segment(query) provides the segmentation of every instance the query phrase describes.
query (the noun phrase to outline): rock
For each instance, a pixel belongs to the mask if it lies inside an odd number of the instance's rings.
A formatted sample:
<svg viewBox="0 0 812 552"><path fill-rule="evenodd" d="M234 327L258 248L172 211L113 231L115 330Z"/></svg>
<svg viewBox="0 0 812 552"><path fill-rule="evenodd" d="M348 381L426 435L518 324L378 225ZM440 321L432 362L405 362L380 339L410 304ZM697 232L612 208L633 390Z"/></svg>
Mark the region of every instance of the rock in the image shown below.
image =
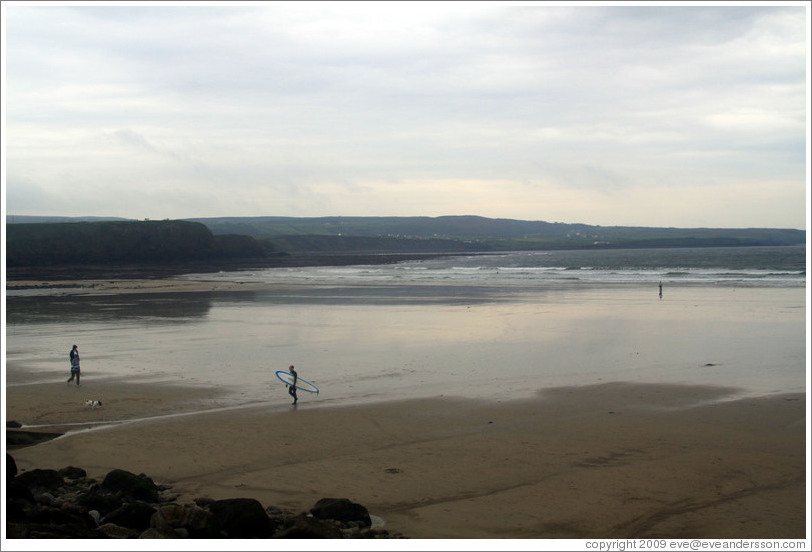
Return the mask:
<svg viewBox="0 0 812 552"><path fill-rule="evenodd" d="M45 525L53 527L62 527L61 531L70 533L72 530L65 530L64 527L72 527L81 534L85 534L87 530L91 530L95 529L95 523L86 511L80 507L76 506L80 510L73 510L65 508L56 508L49 506L42 506L38 510L32 521Z"/></svg>
<svg viewBox="0 0 812 552"><path fill-rule="evenodd" d="M36 502L30 490L23 485L15 481L10 481L6 488L6 505L5 503L7 521L17 520L22 521L27 519L36 513Z"/></svg>
<svg viewBox="0 0 812 552"><path fill-rule="evenodd" d="M196 505L186 505L187 517L185 527L191 538L203 538L208 539L221 537L221 527L220 523L214 514L209 510L200 507Z"/></svg>
<svg viewBox="0 0 812 552"><path fill-rule="evenodd" d="M266 513L269 517L273 525L277 527L282 526L287 522L296 517L296 512L288 510L284 510L274 506L266 506Z"/></svg>
<svg viewBox="0 0 812 552"><path fill-rule="evenodd" d="M92 510L88 510L88 513L93 519L97 526L102 524L101 523L101 515L99 511L94 509Z"/></svg>
<svg viewBox="0 0 812 552"><path fill-rule="evenodd" d="M201 497L194 499L194 503L199 506L203 508L207 508L208 507L215 502L215 500L209 497Z"/></svg>
<svg viewBox="0 0 812 552"><path fill-rule="evenodd" d="M151 517L156 513L156 508L144 502L137 501L124 504L120 507L106 515L103 519L103 524L111 524L135 530L139 532L146 530L151 526Z"/></svg>
<svg viewBox="0 0 812 552"><path fill-rule="evenodd" d="M323 498L312 507L310 511L315 518L337 520L345 523L354 522L359 522L361 526L367 527L371 526L371 520L367 509L362 505L352 502L348 499L344 498Z"/></svg>
<svg viewBox="0 0 812 552"><path fill-rule="evenodd" d="M18 429L22 427L22 424L16 421L12 420L6 422L6 426L7 428L11 428Z"/></svg>
<svg viewBox="0 0 812 552"><path fill-rule="evenodd" d="M18 469L16 463L14 459L10 454L6 453L7 458L6 477L6 481L7 483L17 475Z"/></svg>
<svg viewBox="0 0 812 552"><path fill-rule="evenodd" d="M230 499L218 500L209 505L209 509L218 521L222 529L229 538L268 538L273 535L275 528L262 506L257 500L250 498L234 498Z"/></svg>
<svg viewBox="0 0 812 552"><path fill-rule="evenodd" d="M89 510L95 509L99 511L102 516L105 516L111 512L121 507L123 503L121 499L113 493L105 492L96 486L79 496L77 503L85 507Z"/></svg>
<svg viewBox="0 0 812 552"><path fill-rule="evenodd" d="M115 469L108 473L102 483L101 488L115 492L121 492L124 496L134 500L141 500L147 502L157 502L159 498L158 488L150 478L144 475L135 475L124 470Z"/></svg>
<svg viewBox="0 0 812 552"><path fill-rule="evenodd" d="M365 507L345 499L322 499L312 508L313 516L271 506L264 508L257 500L250 498L216 500L207 497L195 499L194 504L164 503L169 487L158 486L144 474L137 475L121 470L112 470L101 485L86 476L85 470L71 466L58 470L34 470L17 474L13 458L7 455L8 462L5 507L7 538L85 539L106 538L112 539L149 538L171 539L268 538L403 538L389 536L389 532L370 527L370 517L376 522L373 527L384 525L380 519L369 515ZM138 500L138 496L147 496L147 500Z"/></svg>
<svg viewBox="0 0 812 552"><path fill-rule="evenodd" d="M96 525L95 521L87 509L79 505L70 503L65 503L60 506L60 509L63 511L84 518L84 521L87 522L87 515L93 520L93 524L89 526L94 526Z"/></svg>
<svg viewBox="0 0 812 552"><path fill-rule="evenodd" d="M176 528L186 526L188 514L185 507L177 504L168 504L156 509L150 520L150 526L158 529L162 531L170 531Z"/></svg>
<svg viewBox="0 0 812 552"><path fill-rule="evenodd" d="M360 531L357 538L365 538L374 539L389 538L390 534L388 530L378 528L374 529L365 529Z"/></svg>
<svg viewBox="0 0 812 552"><path fill-rule="evenodd" d="M83 469L70 466L62 469L58 472L63 478L74 479L79 479L86 478L88 473Z"/></svg>
<svg viewBox="0 0 812 552"><path fill-rule="evenodd" d="M180 495L179 493L162 490L159 493L159 497L158 502L163 503L173 502L177 501Z"/></svg>
<svg viewBox="0 0 812 552"><path fill-rule="evenodd" d="M155 510L150 517L149 523L149 527L157 530L163 533L173 532L174 528L182 525L183 507L175 504L169 504Z"/></svg>
<svg viewBox="0 0 812 552"><path fill-rule="evenodd" d="M30 533L28 524L14 522L9 518L6 525L6 537L9 539L20 539L29 538Z"/></svg>
<svg viewBox="0 0 812 552"><path fill-rule="evenodd" d="M106 536L106 537L116 539L131 539L139 537L140 532L136 530L111 523L107 523L99 526L98 531Z"/></svg>
<svg viewBox="0 0 812 552"><path fill-rule="evenodd" d="M371 529L375 529L383 527L386 523L384 519L378 516L370 514L371 524Z"/></svg>
<svg viewBox="0 0 812 552"><path fill-rule="evenodd" d="M6 487L6 499L8 500L17 499L29 502L33 504L36 500L30 490L26 486L15 480L11 480Z"/></svg>
<svg viewBox="0 0 812 552"><path fill-rule="evenodd" d="M54 495L46 491L46 492L36 494L35 499L38 504L53 505L55 501Z"/></svg>
<svg viewBox="0 0 812 552"><path fill-rule="evenodd" d="M23 539L91 539L104 538L104 535L95 529L88 529L79 525L69 524L48 524L33 522L28 523L7 523L7 538Z"/></svg>
<svg viewBox="0 0 812 552"><path fill-rule="evenodd" d="M174 532L168 533L164 533L154 528L150 528L140 534L138 538L141 539L170 539L177 538L177 535L174 534Z"/></svg>
<svg viewBox="0 0 812 552"><path fill-rule="evenodd" d="M150 526L164 533L174 531L176 535L184 534L188 537L195 538L221 538L220 524L214 514L210 511L193 504L189 505L168 504L162 506L155 511L150 520Z"/></svg>
<svg viewBox="0 0 812 552"><path fill-rule="evenodd" d="M296 517L283 529L275 534L273 538L290 539L329 539L344 538L344 535L340 529L333 524L324 522L304 514L301 514Z"/></svg>
<svg viewBox="0 0 812 552"><path fill-rule="evenodd" d="M54 489L64 484L63 478L56 470L48 469L34 469L27 472L23 472L16 476L15 480L29 488L37 488Z"/></svg>

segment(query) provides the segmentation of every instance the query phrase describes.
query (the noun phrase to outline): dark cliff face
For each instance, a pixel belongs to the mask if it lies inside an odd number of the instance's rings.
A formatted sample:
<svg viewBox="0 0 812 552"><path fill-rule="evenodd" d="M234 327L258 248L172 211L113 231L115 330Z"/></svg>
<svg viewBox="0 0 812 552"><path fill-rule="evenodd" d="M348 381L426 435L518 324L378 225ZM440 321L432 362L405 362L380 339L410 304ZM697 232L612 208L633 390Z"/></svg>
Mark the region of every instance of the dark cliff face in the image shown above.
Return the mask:
<svg viewBox="0 0 812 552"><path fill-rule="evenodd" d="M144 263L211 260L218 258L260 257L264 255L263 249L253 238L246 236L214 236L206 226L200 223L184 221L150 221L114 222L99 222L32 224L15 224L6 226L7 267L126 263Z"/></svg>

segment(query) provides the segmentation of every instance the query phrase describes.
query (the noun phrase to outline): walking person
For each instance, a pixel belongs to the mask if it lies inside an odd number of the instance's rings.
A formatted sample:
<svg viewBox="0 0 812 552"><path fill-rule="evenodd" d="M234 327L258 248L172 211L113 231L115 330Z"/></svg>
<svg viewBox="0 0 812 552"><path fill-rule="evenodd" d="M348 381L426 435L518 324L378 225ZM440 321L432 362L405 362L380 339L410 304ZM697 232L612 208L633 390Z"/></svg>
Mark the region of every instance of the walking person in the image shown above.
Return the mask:
<svg viewBox="0 0 812 552"><path fill-rule="evenodd" d="M70 369L71 377L66 381L69 385L75 378L77 387L80 383L80 358L77 345L73 345L73 347L70 353Z"/></svg>
<svg viewBox="0 0 812 552"><path fill-rule="evenodd" d="M288 386L288 393L292 396L294 400L292 404L296 406L297 400L298 402L296 387L298 376L297 372L295 370L293 365L289 365L289 371L293 376L293 383Z"/></svg>

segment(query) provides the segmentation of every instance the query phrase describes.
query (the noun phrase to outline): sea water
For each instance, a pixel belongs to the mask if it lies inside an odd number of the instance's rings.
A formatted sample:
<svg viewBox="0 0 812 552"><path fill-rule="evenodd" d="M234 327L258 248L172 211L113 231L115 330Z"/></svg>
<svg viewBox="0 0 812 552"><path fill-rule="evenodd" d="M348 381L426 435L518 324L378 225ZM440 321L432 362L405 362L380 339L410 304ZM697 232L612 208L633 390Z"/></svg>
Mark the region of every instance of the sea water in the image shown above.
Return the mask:
<svg viewBox="0 0 812 552"><path fill-rule="evenodd" d="M422 397L469 397L499 400L529 397L550 387L607 383L617 381L719 386L730 390L731 395L797 392L806 389L806 256L804 247L561 251L451 256L381 265L285 268L187 275L182 279L268 284L267 290L159 294L40 296L23 292L8 293L6 305L7 386L20 381L62 381L60 371L67 373L67 352L75 342L82 353L83 386L91 386L94 378L215 386L223 390L222 404L287 404L289 397L273 373L294 363L300 376L320 386L319 396L300 393L300 406L331 405Z"/></svg>
<svg viewBox="0 0 812 552"><path fill-rule="evenodd" d="M288 268L207 275L206 279L248 282L262 282L372 285L389 283L419 285L483 285L491 288L500 286L536 288L548 288L553 285L582 285L626 284L639 285L664 283L675 285L747 286L770 287L804 287L806 274L805 248L799 247L772 247L568 250L562 251L523 251L494 254L462 255L384 265L337 267Z"/></svg>

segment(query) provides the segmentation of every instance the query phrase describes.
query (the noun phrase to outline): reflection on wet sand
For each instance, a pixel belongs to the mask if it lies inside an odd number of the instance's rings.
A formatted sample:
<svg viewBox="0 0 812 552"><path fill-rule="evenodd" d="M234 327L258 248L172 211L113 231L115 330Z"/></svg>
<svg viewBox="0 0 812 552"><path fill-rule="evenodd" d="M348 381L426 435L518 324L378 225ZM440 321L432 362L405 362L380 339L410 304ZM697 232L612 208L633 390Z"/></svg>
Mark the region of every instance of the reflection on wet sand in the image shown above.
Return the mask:
<svg viewBox="0 0 812 552"><path fill-rule="evenodd" d="M210 311L214 298L212 293L174 293L168 294L118 295L93 295L46 297L40 296L7 298L7 320L9 324L39 324L77 322L123 321L144 318L168 319L183 321L206 316Z"/></svg>
<svg viewBox="0 0 812 552"><path fill-rule="evenodd" d="M338 305L471 304L506 300L510 295L500 288L468 286L346 286L342 287L324 286L290 286L276 289L236 291L202 291L114 294L17 295L7 297L7 319L9 324L40 324L74 322L129 321L140 319L163 319L181 322L207 316L214 305L221 306L268 304Z"/></svg>

